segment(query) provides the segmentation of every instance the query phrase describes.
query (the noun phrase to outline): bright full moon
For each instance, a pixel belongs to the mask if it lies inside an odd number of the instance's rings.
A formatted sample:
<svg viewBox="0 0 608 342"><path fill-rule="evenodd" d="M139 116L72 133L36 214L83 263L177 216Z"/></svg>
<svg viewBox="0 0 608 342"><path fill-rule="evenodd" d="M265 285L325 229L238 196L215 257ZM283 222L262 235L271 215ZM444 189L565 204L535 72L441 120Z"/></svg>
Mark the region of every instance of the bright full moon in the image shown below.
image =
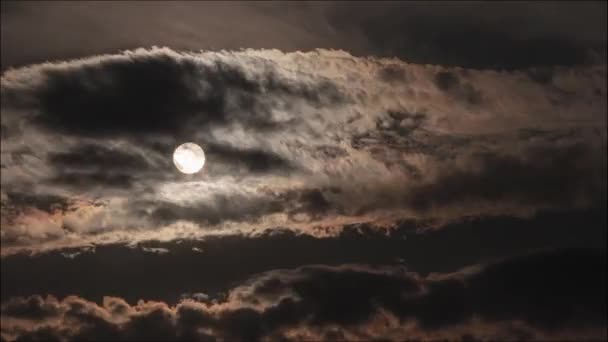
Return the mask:
<svg viewBox="0 0 608 342"><path fill-rule="evenodd" d="M173 161L178 170L183 173L188 174L193 174L199 172L205 164L205 154L202 148L198 145L194 143L189 142L181 145L176 148L173 154Z"/></svg>

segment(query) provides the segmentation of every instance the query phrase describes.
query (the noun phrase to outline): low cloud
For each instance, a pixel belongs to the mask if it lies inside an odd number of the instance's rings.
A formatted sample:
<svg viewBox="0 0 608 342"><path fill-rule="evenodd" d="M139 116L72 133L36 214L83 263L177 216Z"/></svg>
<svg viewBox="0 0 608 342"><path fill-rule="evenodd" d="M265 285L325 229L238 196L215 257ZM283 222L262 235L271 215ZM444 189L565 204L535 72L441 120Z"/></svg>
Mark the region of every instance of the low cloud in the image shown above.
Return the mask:
<svg viewBox="0 0 608 342"><path fill-rule="evenodd" d="M178 238L173 237L150 241L150 232L138 241L134 232L122 232L131 239L114 243L90 243L88 247L63 248L35 254L17 253L7 247L0 263L2 274L0 285L2 302L12 297L51 293L59 297L75 295L99 302L106 295L118 296L132 303L141 298L175 303L183 293L203 292L215 297L228 288L259 272L275 269L289 269L300 265L321 264L336 265L347 264L407 265L408 270L424 275L434 272L450 272L474 263L547 248L604 248L606 237L606 215L603 209L566 212L546 211L530 219L503 217L468 218L446 224L438 231L434 221L405 220L394 226L383 227L370 224L349 224L330 235L319 238L285 228L268 229L253 235L219 234L199 239L183 237L193 233L186 231ZM168 252L161 255L145 251L163 250ZM80 229L74 222L70 229ZM38 249L43 251L49 247L42 245ZM157 278L159 273L165 275L162 279ZM120 260L120 267L116 267L116 260ZM443 253L428 253L439 250Z"/></svg>
<svg viewBox="0 0 608 342"><path fill-rule="evenodd" d="M606 339L606 296L605 253L592 250L561 250L540 253L465 268L455 273L433 273L424 277L400 267L372 267L363 265L321 266L305 266L290 270L275 270L258 275L229 291L224 299L209 300L206 295L203 302L186 299L174 306L163 302L141 301L132 305L120 298L106 296L100 305L75 296L58 299L52 296L17 297L2 303L2 338L7 340L22 339L39 339L79 340L90 338L109 340L153 338L167 340L185 339L214 340L253 340L274 339L299 340L307 337L357 340L418 338L423 339L493 339L562 340L566 338Z"/></svg>

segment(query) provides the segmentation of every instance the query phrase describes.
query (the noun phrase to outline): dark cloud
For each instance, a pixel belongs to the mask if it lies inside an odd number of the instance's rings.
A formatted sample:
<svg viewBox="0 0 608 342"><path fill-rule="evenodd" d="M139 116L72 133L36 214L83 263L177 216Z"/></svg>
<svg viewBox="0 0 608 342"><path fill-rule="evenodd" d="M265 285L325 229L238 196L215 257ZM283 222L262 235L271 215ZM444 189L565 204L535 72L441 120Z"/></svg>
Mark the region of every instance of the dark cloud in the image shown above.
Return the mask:
<svg viewBox="0 0 608 342"><path fill-rule="evenodd" d="M314 220L320 218L333 208L332 204L326 197L328 193L337 191L334 189L295 189L276 193L271 191L261 192L257 194L221 194L213 195L211 200L196 202L189 204L179 204L161 201L141 201L133 203L132 208L136 216L149 216L155 223L160 225L173 223L180 220L208 224L216 224L226 221L246 222L250 223L258 221L265 215L276 213L285 213L289 215L303 214L311 216L306 220Z"/></svg>
<svg viewBox="0 0 608 342"><path fill-rule="evenodd" d="M289 160L271 152L258 149L246 149L233 147L228 145L212 144L205 144L206 154L207 160L211 163L222 163L229 166L237 173L240 168L246 172L251 173L271 173L275 174L283 172L292 172L296 171L298 167Z"/></svg>
<svg viewBox="0 0 608 342"><path fill-rule="evenodd" d="M370 2L264 3L232 2L228 3L154 2L144 4L128 3L113 4L97 3L81 4L69 2L8 2L2 5L2 68L54 59L74 58L143 46L166 46L179 50L211 50L249 48L276 48L286 51L306 51L318 48L344 49L358 56L396 57L413 63L451 65L478 68L520 68L541 65L571 65L585 63L590 59L603 62L606 54L606 4L600 1L556 2L486 2L482 3L448 2ZM28 42L28 49L23 49L23 42Z"/></svg>
<svg viewBox="0 0 608 342"><path fill-rule="evenodd" d="M481 96L481 92L475 89L472 85L468 84L462 84L459 77L453 72L449 71L442 71L437 74L435 78L435 83L439 89L455 97L463 100L470 104L479 104L482 100Z"/></svg>
<svg viewBox="0 0 608 342"><path fill-rule="evenodd" d="M49 163L58 168L89 169L115 169L119 168L125 170L138 170L142 171L147 169L149 165L143 157L136 154L132 154L118 148L111 148L101 145L96 145L82 144L66 152L58 152L50 154L48 158Z"/></svg>
<svg viewBox="0 0 608 342"><path fill-rule="evenodd" d="M390 110L376 120L375 129L353 136L350 143L353 148L365 150L375 159L381 162L389 168L399 170L415 179L419 179L421 175L420 169L403 157L403 153L412 154L421 153L427 155L432 155L443 160L453 153L453 150L460 146L468 144L470 139L465 137L456 137L437 135L424 128L429 116L423 112L414 112ZM429 139L430 135L434 138Z"/></svg>
<svg viewBox="0 0 608 342"><path fill-rule="evenodd" d="M469 278L467 291L470 297L476 297L473 305L487 317L494 320L499 320L517 317L536 324L547 330L556 330L567 324L601 326L606 324L606 273L596 271L606 266L606 251L568 250L546 254L538 254L523 258L505 261L494 265ZM492 298L502 298L502 305L491 305Z"/></svg>
<svg viewBox="0 0 608 342"><path fill-rule="evenodd" d="M0 220L3 230L0 238L3 247L14 244L17 244L21 241L18 235L11 234L8 227L17 227L18 230L23 217L29 215L46 217L70 211L73 203L73 199L52 194L33 194L14 191L3 192L3 197L0 203Z"/></svg>
<svg viewBox="0 0 608 342"><path fill-rule="evenodd" d="M291 280L287 275L280 286L274 286L273 292L294 291L299 305L305 306L300 319L312 314L311 324L337 324L341 325L360 324L377 309L374 304L393 312L403 319L412 318L417 320L423 329L432 330L465 323L476 316L493 321L521 319L544 330L557 330L571 324L576 327L601 326L606 322L605 286L607 276L595 274L607 264L603 251L567 250L543 254L538 254L488 265L482 270L456 277L450 277L422 282L412 275L395 270L387 274L346 269L300 268L298 272L304 275ZM263 283L253 289L256 296L260 288L265 288ZM285 309L291 312L293 308L286 305ZM564 267L569 271L567 276L563 273ZM579 285L581 280L585 284L583 289ZM580 312L575 318L573 312ZM421 286L425 286L424 293Z"/></svg>
<svg viewBox="0 0 608 342"><path fill-rule="evenodd" d="M329 266L306 266L291 270L277 270L258 275L242 285L231 290L229 297L214 304L199 304L184 301L174 308L162 302L140 302L135 306L130 306L120 299L106 297L102 307L74 296L58 301L53 298L14 298L2 307L2 319L20 316L36 327L26 332L20 331L19 323L3 324L2 331L7 336L28 337L32 334L47 332L72 340L80 340L85 336L111 336L118 339L157 338L174 340L206 331L203 337L235 340L257 340L270 335L281 336L284 329L295 328L323 329L332 326L345 333L359 332L361 338L386 338L391 330L385 326L370 323L381 310L393 316L401 323L416 322L414 327L401 326L401 338L413 334L431 336L455 328L483 339L487 333L486 329L478 330L473 327L473 319L479 319L495 329L494 336L500 339L513 338L515 324L525 327L529 339L541 339L547 335L565 332L575 336L592 333L592 338L605 338L606 300L605 250L568 249L532 254L468 268L449 274L434 274L423 277L399 267L372 267L355 265ZM250 303L259 303L261 307L251 307ZM75 329L67 330L65 323ZM117 305L124 307L116 312Z"/></svg>
<svg viewBox="0 0 608 342"><path fill-rule="evenodd" d="M404 70L398 66L394 65L389 65L379 70L378 77L382 80L388 83L396 83L405 82L407 79Z"/></svg>
<svg viewBox="0 0 608 342"><path fill-rule="evenodd" d="M314 216L325 214L329 210L332 208L332 204L328 200L324 192L319 189L313 189L301 192L298 197L299 197L298 201L300 204L298 208L294 210L295 212L308 213ZM329 191L333 191L330 188Z"/></svg>
<svg viewBox="0 0 608 342"><path fill-rule="evenodd" d="M367 54L395 57L414 63L459 66L470 68L512 69L546 65L574 65L588 62L595 51L606 56L606 4L598 2L567 3L559 2L527 3L501 2L497 3L409 2L357 2L352 4L338 3L328 15L328 20L337 31L355 32L365 37L368 44Z"/></svg>
<svg viewBox="0 0 608 342"><path fill-rule="evenodd" d="M303 304L307 309L303 313L314 312L311 323L316 324L336 323L341 325L360 324L367 320L375 310L375 304L383 306L393 302L398 302L402 293L415 293L421 290L420 285L416 279L397 274L369 273L347 269L336 272L330 269L312 267L299 269L305 276L294 281L286 281L278 291L288 288L292 289Z"/></svg>
<svg viewBox="0 0 608 342"><path fill-rule="evenodd" d="M473 207L485 203L503 204L514 200L518 203L543 207L569 207L606 202L606 161L603 143L585 143L581 128L552 129L524 128L517 130L505 148L498 148L498 141L506 138L494 135L481 136L451 135L442 134L428 129L428 115L424 113L390 111L376 120L376 129L353 136L351 142L353 148L367 151L372 157L392 169L401 170L420 182L401 186L395 183L395 189L385 190L386 199L362 208L362 212L375 208L401 205L422 212L455 206L462 208L464 203L473 203ZM421 153L434 157L446 163L444 168L438 168L434 176L425 179L424 173L407 159L403 158L404 152L414 155ZM447 89L458 86L459 82L453 73L445 73L437 81L440 88ZM390 197L389 193L397 193L401 188L399 198Z"/></svg>
<svg viewBox="0 0 608 342"><path fill-rule="evenodd" d="M159 225L172 223L181 220L205 224L217 224L228 220L240 222L247 221L254 222L264 215L271 213L280 212L284 210L288 204L280 202L276 197L260 195L218 194L211 196L213 200L190 204L191 205L159 201L155 202L148 202L144 201L134 204L133 209L135 215L147 215L147 208L152 208L152 212L148 215Z"/></svg>
<svg viewBox="0 0 608 342"><path fill-rule="evenodd" d="M313 156L317 157L324 160L327 159L334 159L347 156L348 152L344 148L336 146L327 145L323 145L315 148L312 152Z"/></svg>
<svg viewBox="0 0 608 342"><path fill-rule="evenodd" d="M92 215L78 215L80 224L98 226L102 216L103 226L81 230L83 236L92 230L119 236L117 227L146 226L142 233L155 232L181 220L197 225L241 222L244 230L308 224L294 228L310 234L339 220L377 219L387 211L395 218L405 215L452 219L463 215L528 214L547 207L571 208L602 203L605 193L601 102L594 90L605 88L603 67L554 68L551 82L531 80L529 73L481 71L413 65L393 60L356 58L344 52L321 50L309 53L286 54L275 50L247 50L235 52L180 53L167 48L154 48L11 70L3 75L2 92L3 126L19 134L3 139L3 184L13 192L60 193L70 192L94 199L116 199ZM207 164L201 173L190 176L179 174L170 161L174 148L187 140L199 143L207 153ZM23 218L26 229L10 224L4 238L34 241L62 235L62 224L31 216ZM128 228L126 240L137 233ZM204 228L194 234L208 234ZM332 186L339 192L324 191Z"/></svg>
<svg viewBox="0 0 608 342"><path fill-rule="evenodd" d="M15 341L62 341L62 333L51 327L42 327L42 328L29 332L24 331ZM68 329L63 329L62 329L64 333Z"/></svg>
<svg viewBox="0 0 608 342"><path fill-rule="evenodd" d="M448 91L455 88L459 86L459 80L457 76L452 72L448 71L442 71L437 74L435 78L435 82L438 88L444 91Z"/></svg>
<svg viewBox="0 0 608 342"><path fill-rule="evenodd" d="M119 148L109 148L102 145L88 145L84 144L76 147L68 151L51 153L48 157L48 163L58 171L57 175L50 177L49 182L78 189L89 188L93 186L103 186L121 188L131 188L135 180L135 175L144 175L153 168L141 155L129 153Z"/></svg>
<svg viewBox="0 0 608 342"><path fill-rule="evenodd" d="M51 212L55 210L66 210L70 203L70 199L60 196L48 194L33 194L17 192L7 192L7 200L2 202L3 205L9 205L15 208L26 207L32 207L47 212Z"/></svg>
<svg viewBox="0 0 608 342"><path fill-rule="evenodd" d="M229 3L202 3L176 2L163 4L157 2L113 4L91 3L85 5L71 2L58 2L51 4L44 2L28 2L9 1L2 4L2 68L51 60L82 57L95 54L110 53L135 47L166 46L179 50L197 51L201 49L212 50L248 48L278 48L292 50L309 50L319 47L331 48L330 39L310 33L305 29L284 21L285 8L281 4L273 14L269 8L277 6L260 3L239 2ZM309 18L300 18L299 22L318 28ZM27 51L20 49L24 40L32 43ZM296 9L302 7L296 4L287 6ZM322 43L319 38L329 43Z"/></svg>
<svg viewBox="0 0 608 342"><path fill-rule="evenodd" d="M135 62L127 60L119 61L105 61L97 65L89 65L73 71L59 70L47 71L47 82L36 94L41 106L39 120L43 124L67 133L90 135L118 135L122 133L156 133L177 130L194 111L197 107L212 119L220 114L223 98L196 98L189 84L194 84L198 69L193 62L178 63L167 56L157 56L153 58L142 58ZM250 86L242 75L236 74L234 87L246 87ZM222 89L218 90L221 97ZM64 101L69 97L71 101Z"/></svg>
<svg viewBox="0 0 608 342"><path fill-rule="evenodd" d="M543 203L547 205L569 206L574 205L579 201L594 203L606 203L606 180L604 176L606 169L606 160L593 149L583 145L570 145L558 148L547 146L533 147L518 155L498 155L491 153L481 153L471 159L471 167L465 171L454 169L444 173L430 185L422 185L411 190L410 205L425 210L435 205L454 203L467 199L477 199L493 201L516 199L520 203Z"/></svg>
<svg viewBox="0 0 608 342"><path fill-rule="evenodd" d="M87 172L77 172L63 171L60 175L50 178L49 181L51 184L55 184L75 189L81 189L85 188L89 189L101 186L106 186L114 188L120 188L127 189L133 186L134 181L134 177L128 174L120 173L111 173L110 171L102 170L97 171Z"/></svg>
<svg viewBox="0 0 608 342"><path fill-rule="evenodd" d="M55 305L57 303L47 303L46 300L38 296L32 296L22 301L8 301L3 307L2 314L17 318L34 319L43 319L55 316L59 313Z"/></svg>
<svg viewBox="0 0 608 342"><path fill-rule="evenodd" d="M376 120L375 129L370 131L355 135L351 139L351 146L356 149L363 149L369 151L374 158L383 162L390 167L396 164L405 168L406 171L411 174L417 174L417 169L402 158L401 153L410 153L416 151L427 154L436 154L438 150L436 147L436 142L431 145L413 134L413 133L422 128L428 116L422 112L411 112L390 110Z"/></svg>
<svg viewBox="0 0 608 342"><path fill-rule="evenodd" d="M418 112L414 113L395 111L387 111L388 116L376 122L376 127L379 131L392 132L405 136L422 126L424 122L427 118L426 114Z"/></svg>
<svg viewBox="0 0 608 342"><path fill-rule="evenodd" d="M9 138L14 136L19 133L18 130L15 130L15 131L11 129L7 126L3 124L1 124L0 127L0 137L5 138Z"/></svg>
<svg viewBox="0 0 608 342"><path fill-rule="evenodd" d="M424 340L563 340L606 339L606 154L605 107L606 4L598 2L566 3L431 3L409 2L244 3L150 2L146 3L2 2L2 177L1 340L362 340L410 338ZM196 175L180 175L170 161L174 148L185 141L194 141L204 148L208 164ZM54 59L64 60L15 69L9 67Z"/></svg>
<svg viewBox="0 0 608 342"><path fill-rule="evenodd" d="M533 80L541 84L545 85L546 84L550 84L553 80L554 76L554 71L552 68L548 67L539 67L535 68L530 68L527 72L529 77Z"/></svg>
<svg viewBox="0 0 608 342"><path fill-rule="evenodd" d="M342 101L342 96L333 84L326 82L317 85L299 84L281 79L271 70L256 78L247 75L241 67L217 61L207 65L193 57L177 56L162 51L150 53L135 53L118 58L101 58L95 61L65 68L61 67L42 70L43 82L29 90L30 99L26 101L16 95L10 87L2 88L8 102L15 107L36 112L36 123L58 132L81 136L112 136L117 137L162 134L173 135L179 133L189 136L210 124L222 124L238 122L251 129L269 129L277 127L277 122L272 118L271 107L292 106L294 101L302 100L314 105L324 105ZM271 96L275 97L275 103L266 99Z"/></svg>
<svg viewBox="0 0 608 342"><path fill-rule="evenodd" d="M405 264L411 270L423 275L433 272L449 272L473 263L545 248L576 247L581 248L602 248L606 239L606 212L602 207L597 209L568 212L545 212L531 219L503 217L468 219L452 223L437 231L430 229L435 222L405 221L387 231L370 224L355 224L347 226L335 237L317 238L292 232L285 229L274 229L255 237L234 236L208 237L203 241L181 240L170 242L143 242L133 249L123 245L98 245L93 250L65 249L30 256L24 253L1 258L1 294L2 302L13 296L27 296L39 293L51 293L61 297L72 294L98 301L105 295L119 296L133 303L142 298L176 303L184 294L202 292L216 298L231 285L264 270L292 268L308 264L327 264L362 263L376 265ZM168 251L162 254L146 252L155 249ZM310 198L319 195L316 191L311 191ZM120 259L120 267L115 263Z"/></svg>

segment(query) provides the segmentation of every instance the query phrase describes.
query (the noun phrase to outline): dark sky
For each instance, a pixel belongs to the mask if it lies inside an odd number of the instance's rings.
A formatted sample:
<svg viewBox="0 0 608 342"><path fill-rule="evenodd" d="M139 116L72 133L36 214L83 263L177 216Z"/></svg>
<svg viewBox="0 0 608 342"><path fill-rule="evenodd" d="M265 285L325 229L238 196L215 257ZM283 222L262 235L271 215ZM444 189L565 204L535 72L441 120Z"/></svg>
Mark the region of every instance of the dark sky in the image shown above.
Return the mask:
<svg viewBox="0 0 608 342"><path fill-rule="evenodd" d="M527 1L515 2L390 1L324 2L246 2L136 1L75 3L71 1L2 1L2 43L4 48L1 54L3 68L51 60L80 57L154 45L193 51L250 48L266 48L287 51L308 51L316 48L343 49L356 56L396 57L411 63L449 65L478 68L518 68L542 65L574 65L598 59L606 54L606 2Z"/></svg>
<svg viewBox="0 0 608 342"><path fill-rule="evenodd" d="M417 340L606 340L606 207L607 201L606 2L323 2L1 1L1 312L0 340L199 340L204 341ZM207 163L199 174L181 174L171 161L175 147L190 141L204 148Z"/></svg>

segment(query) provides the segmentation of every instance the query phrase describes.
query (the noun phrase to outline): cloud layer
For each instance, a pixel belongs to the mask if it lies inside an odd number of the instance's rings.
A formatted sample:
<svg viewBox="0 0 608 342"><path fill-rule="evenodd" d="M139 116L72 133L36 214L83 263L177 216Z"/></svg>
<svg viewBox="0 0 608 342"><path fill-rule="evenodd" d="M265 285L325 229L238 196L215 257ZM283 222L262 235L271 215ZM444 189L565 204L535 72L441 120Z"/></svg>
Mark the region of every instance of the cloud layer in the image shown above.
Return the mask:
<svg viewBox="0 0 608 342"><path fill-rule="evenodd" d="M142 298L170 303L178 301L182 294L202 292L214 297L229 288L260 272L277 269L288 269L311 264L338 265L344 264L407 265L409 271L424 275L434 272L451 272L468 265L536 250L562 248L604 248L606 239L606 214L600 210L569 212L545 212L532 219L501 217L462 220L448 224L439 230L431 229L433 222L403 221L389 231L367 224L349 224L336 236L317 238L287 230L268 230L256 237L234 235L207 238L201 242L184 239L163 242L149 241L131 245L117 244L100 244L92 247L63 249L35 255L19 254L1 257L0 299L4 301L12 297L49 293L59 297L74 295L98 302L105 296L116 296L133 303Z"/></svg>
<svg viewBox="0 0 608 342"><path fill-rule="evenodd" d="M409 64L393 59L358 58L341 51L319 50L307 53L284 53L277 50L244 50L237 52L179 53L166 48L153 48L64 62L35 65L2 73L2 231L3 253L93 244L202 237L217 234L254 234L279 227L317 236L337 234L345 223L367 222L383 228L402 218L450 220L465 216L509 215L528 216L542 209L558 208L601 207L606 200L606 65L552 69L539 76L539 70L506 72L482 71ZM192 176L179 175L171 163L172 149L186 141L197 141L209 154L204 173ZM53 198L56 205L42 205ZM32 198L25 205L19 198Z"/></svg>
<svg viewBox="0 0 608 342"><path fill-rule="evenodd" d="M559 250L504 260L484 265L475 265L453 273L433 273L424 277L400 267L371 267L363 265L321 266L305 266L290 270L275 270L258 275L230 290L224 298L212 299L203 294L196 294L174 306L162 302L142 301L132 305L120 298L106 297L100 305L75 296L58 299L51 296L44 297L14 298L2 304L2 338L9 340L89 340L191 339L204 340L296 340L309 339L366 340L379 338L402 339L439 339L562 340L567 336L590 339L606 339L606 275L602 271L606 265L605 252L591 250Z"/></svg>
<svg viewBox="0 0 608 342"><path fill-rule="evenodd" d="M408 62L479 68L511 69L535 66L579 65L594 59L601 61L606 58L606 4L600 1L558 2L506 2L486 4L443 1L431 2L358 1L351 3L332 1L297 3L259 2L197 3L184 1L165 3L151 1L144 4L126 3L107 4L102 2L84 4L62 1L48 4L44 2L6 2L2 4L2 67L31 64L53 59L77 58L140 46L163 45L179 50L259 48L276 48L286 51L309 51L316 48L341 49L350 51L356 56L397 57ZM27 49L23 49L24 42L29 42Z"/></svg>

